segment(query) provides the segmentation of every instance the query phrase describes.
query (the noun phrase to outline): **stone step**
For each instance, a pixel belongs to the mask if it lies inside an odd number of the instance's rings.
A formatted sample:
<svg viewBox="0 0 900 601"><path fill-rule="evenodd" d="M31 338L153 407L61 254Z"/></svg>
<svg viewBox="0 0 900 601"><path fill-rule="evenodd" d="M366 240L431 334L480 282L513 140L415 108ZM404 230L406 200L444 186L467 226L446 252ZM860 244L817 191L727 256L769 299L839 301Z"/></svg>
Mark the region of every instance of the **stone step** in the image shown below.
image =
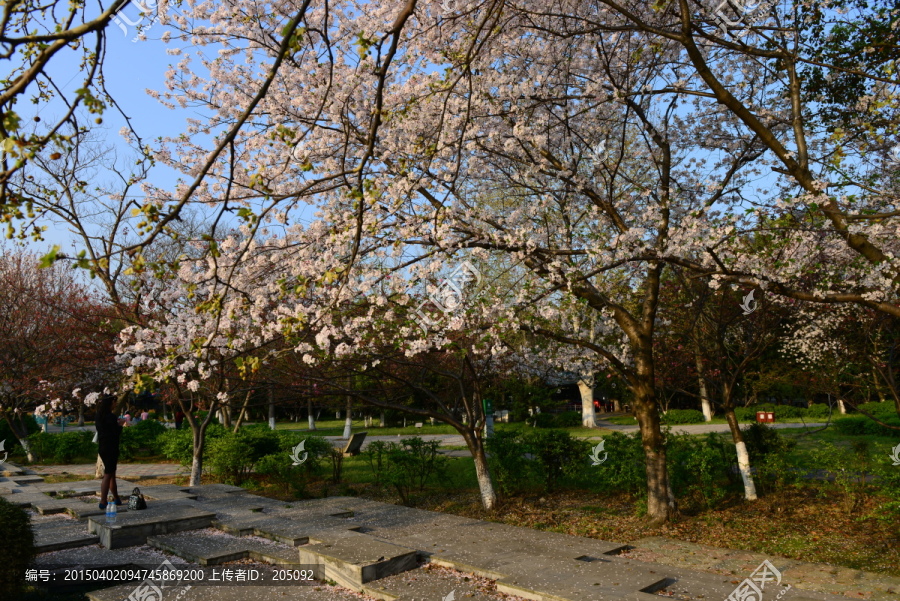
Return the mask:
<svg viewBox="0 0 900 601"><path fill-rule="evenodd" d="M25 470L20 466L8 462L0 461L0 475L6 477L10 477L24 474Z"/></svg>
<svg viewBox="0 0 900 601"><path fill-rule="evenodd" d="M373 582L363 587L363 593L384 601L439 601L450 597L459 601L497 601L498 595L491 590L491 581L466 574L432 566L420 567Z"/></svg>
<svg viewBox="0 0 900 601"><path fill-rule="evenodd" d="M43 553L97 544L100 540L97 535L89 533L85 523L77 520L59 519L52 522L47 522L35 525L34 530L36 549L38 553Z"/></svg>
<svg viewBox="0 0 900 601"><path fill-rule="evenodd" d="M291 546L251 537L232 536L217 530L201 530L161 536L154 536L147 539L148 545L174 554L189 562L205 566L215 565L247 558L257 561L281 565L300 565L297 551Z"/></svg>
<svg viewBox="0 0 900 601"><path fill-rule="evenodd" d="M322 542L338 536L342 531L355 530L359 527L342 519L331 516L304 516L302 520L264 514L248 514L226 516L219 514L214 526L237 536L254 535L293 546L303 545L311 542Z"/></svg>
<svg viewBox="0 0 900 601"><path fill-rule="evenodd" d="M44 477L37 475L23 475L19 476L15 475L10 478L17 484L22 485L40 483L44 483Z"/></svg>
<svg viewBox="0 0 900 601"><path fill-rule="evenodd" d="M319 533L325 540L298 547L300 563L317 567L317 574L324 578L333 580L342 586L358 591L366 583L415 568L417 564L417 552L414 548L403 547L373 538L367 535L350 531L334 531L327 533Z"/></svg>
<svg viewBox="0 0 900 601"><path fill-rule="evenodd" d="M145 510L130 512L119 517L115 525L107 525L104 519L98 516L88 518L89 532L99 535L101 544L106 548L113 549L144 544L148 537L210 527L212 522L216 517L215 513L181 505L174 503L158 502Z"/></svg>

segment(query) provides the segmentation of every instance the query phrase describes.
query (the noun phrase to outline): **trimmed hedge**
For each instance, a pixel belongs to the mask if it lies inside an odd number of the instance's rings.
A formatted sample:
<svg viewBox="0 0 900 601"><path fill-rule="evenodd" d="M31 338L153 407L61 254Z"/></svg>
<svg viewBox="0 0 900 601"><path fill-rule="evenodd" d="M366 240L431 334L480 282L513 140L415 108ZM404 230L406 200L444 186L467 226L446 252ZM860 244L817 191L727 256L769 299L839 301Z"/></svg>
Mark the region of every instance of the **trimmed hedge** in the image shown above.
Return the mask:
<svg viewBox="0 0 900 601"><path fill-rule="evenodd" d="M896 430L887 428L863 415L853 415L851 416L845 416L835 420L834 425L836 431L842 434L855 436L872 435L900 438L900 430ZM882 418L878 416L884 422L891 425L900 427L900 419L896 415Z"/></svg>
<svg viewBox="0 0 900 601"><path fill-rule="evenodd" d="M85 431L72 431L61 433L51 433L37 432L29 436L29 441L32 450L38 462L70 463L75 458L87 458L96 457L97 451L97 446L93 441L94 432Z"/></svg>
<svg viewBox="0 0 900 601"><path fill-rule="evenodd" d="M693 409L671 409L661 416L661 423L669 425L696 424L705 422L705 417L701 411Z"/></svg>

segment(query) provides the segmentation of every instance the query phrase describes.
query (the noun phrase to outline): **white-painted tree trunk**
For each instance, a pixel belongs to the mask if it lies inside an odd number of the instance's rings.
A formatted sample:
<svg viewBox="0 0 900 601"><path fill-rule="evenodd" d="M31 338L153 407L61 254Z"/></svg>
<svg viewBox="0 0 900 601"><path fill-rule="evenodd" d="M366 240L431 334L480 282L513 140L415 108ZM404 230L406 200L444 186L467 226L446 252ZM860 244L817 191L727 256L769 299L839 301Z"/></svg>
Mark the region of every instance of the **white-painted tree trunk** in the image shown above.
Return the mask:
<svg viewBox="0 0 900 601"><path fill-rule="evenodd" d="M737 453L739 470L743 481L746 500L757 500L757 494L754 481L751 470L749 455L744 441L740 441L735 444Z"/></svg>
<svg viewBox="0 0 900 601"><path fill-rule="evenodd" d="M275 413L274 396L274 392L271 385L268 390L268 417L269 427L272 431L276 429Z"/></svg>
<svg viewBox="0 0 900 601"><path fill-rule="evenodd" d="M578 385L581 398L582 412L582 423L584 427L593 428L598 427L596 420L596 414L593 402L593 393L594 389L592 385L584 380L579 380Z"/></svg>
<svg viewBox="0 0 900 601"><path fill-rule="evenodd" d="M201 481L203 466L202 449L198 454L195 450L192 461L189 486L200 486Z"/></svg>
<svg viewBox="0 0 900 601"><path fill-rule="evenodd" d="M380 414L380 426L378 426L382 428L386 427L386 424L385 413L382 411Z"/></svg>
<svg viewBox="0 0 900 601"><path fill-rule="evenodd" d="M496 494L483 449L473 454L476 471L476 475L483 507L488 510L492 509L495 505L497 500Z"/></svg>
<svg viewBox="0 0 900 601"><path fill-rule="evenodd" d="M704 415L705 421L710 422L713 417L713 413L711 403L708 395L708 391L705 377L703 376L701 355L695 351L695 361L698 377L699 391L702 411Z"/></svg>
<svg viewBox="0 0 900 601"><path fill-rule="evenodd" d="M839 410L841 414L845 414L847 413L845 404L843 400L839 399L838 399L837 403L838 403Z"/></svg>
<svg viewBox="0 0 900 601"><path fill-rule="evenodd" d="M25 453L28 463L33 463L37 460L31 448L30 442L27 437L17 437L17 438Z"/></svg>
<svg viewBox="0 0 900 601"><path fill-rule="evenodd" d="M308 399L307 407L308 411L308 420L309 430L316 430L315 418L313 417L312 403L311 399Z"/></svg>
<svg viewBox="0 0 900 601"><path fill-rule="evenodd" d="M348 439L351 437L352 429L352 418L351 401L349 396L347 400L346 416L343 434L343 439Z"/></svg>

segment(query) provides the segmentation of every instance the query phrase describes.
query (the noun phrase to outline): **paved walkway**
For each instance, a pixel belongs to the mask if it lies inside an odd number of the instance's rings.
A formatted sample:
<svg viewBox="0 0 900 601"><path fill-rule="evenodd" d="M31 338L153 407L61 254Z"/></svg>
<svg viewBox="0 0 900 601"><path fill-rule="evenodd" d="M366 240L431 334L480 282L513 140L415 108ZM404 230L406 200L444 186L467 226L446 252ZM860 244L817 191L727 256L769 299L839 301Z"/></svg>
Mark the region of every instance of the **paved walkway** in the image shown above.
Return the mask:
<svg viewBox="0 0 900 601"><path fill-rule="evenodd" d="M189 474L189 469L178 464L160 463L120 463L117 469L117 477L129 480L135 480L159 477L168 477ZM68 465L51 465L29 466L29 469L41 475L59 475L68 474L93 478L95 473L95 464L72 464Z"/></svg>
<svg viewBox="0 0 900 601"><path fill-rule="evenodd" d="M116 525L108 525L93 499L82 500L99 486L99 481L58 485L0 483L0 495L35 512L32 517L41 553L34 568L77 566L99 569L138 565L155 568L167 559L179 569L206 566L233 571L240 562L277 563L285 567L314 569L318 578L332 579L343 587L381 600L414 601L461 598L482 601L492 597L464 587L467 578L454 579L417 568L417 560L490 579L494 591L535 599L562 601L659 601L660 595L685 601L724 599L755 574L765 582L765 600L800 601L847 601L847 597L875 601L896 601L900 578L726 549L713 549L659 538L639 540L630 551L626 544L541 531L347 497L333 497L288 503L256 496L236 487L216 484L197 487L157 486L141 487L148 500L148 510L120 512ZM192 586L183 598L177 590L166 591L163 601L193 601L269 599L288 601L336 599L317 582L311 586ZM87 593L91 601L120 601L135 592L137 581ZM770 568L760 576L765 560L779 571L777 583ZM701 561L693 554L714 555Z"/></svg>
<svg viewBox="0 0 900 601"><path fill-rule="evenodd" d="M730 432L729 424L694 424L690 425L677 425L671 427L672 433L703 434L712 432L717 433L725 433ZM615 424L598 419L598 424L600 428L628 433L639 431L639 425L623 425ZM768 425L776 429L805 428L813 429L825 426L825 423L777 423ZM741 423L742 428L750 424Z"/></svg>

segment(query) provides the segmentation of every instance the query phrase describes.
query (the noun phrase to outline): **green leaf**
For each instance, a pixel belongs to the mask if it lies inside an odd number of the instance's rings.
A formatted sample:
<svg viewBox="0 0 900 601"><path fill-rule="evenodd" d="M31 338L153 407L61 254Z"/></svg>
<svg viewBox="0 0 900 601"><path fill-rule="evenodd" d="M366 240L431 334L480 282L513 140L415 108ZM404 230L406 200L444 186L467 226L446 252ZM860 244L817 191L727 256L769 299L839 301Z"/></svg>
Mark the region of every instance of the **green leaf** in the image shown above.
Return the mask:
<svg viewBox="0 0 900 601"><path fill-rule="evenodd" d="M51 267L56 260L60 249L60 245L54 245L48 253L42 256L38 264L39 268L47 268Z"/></svg>

